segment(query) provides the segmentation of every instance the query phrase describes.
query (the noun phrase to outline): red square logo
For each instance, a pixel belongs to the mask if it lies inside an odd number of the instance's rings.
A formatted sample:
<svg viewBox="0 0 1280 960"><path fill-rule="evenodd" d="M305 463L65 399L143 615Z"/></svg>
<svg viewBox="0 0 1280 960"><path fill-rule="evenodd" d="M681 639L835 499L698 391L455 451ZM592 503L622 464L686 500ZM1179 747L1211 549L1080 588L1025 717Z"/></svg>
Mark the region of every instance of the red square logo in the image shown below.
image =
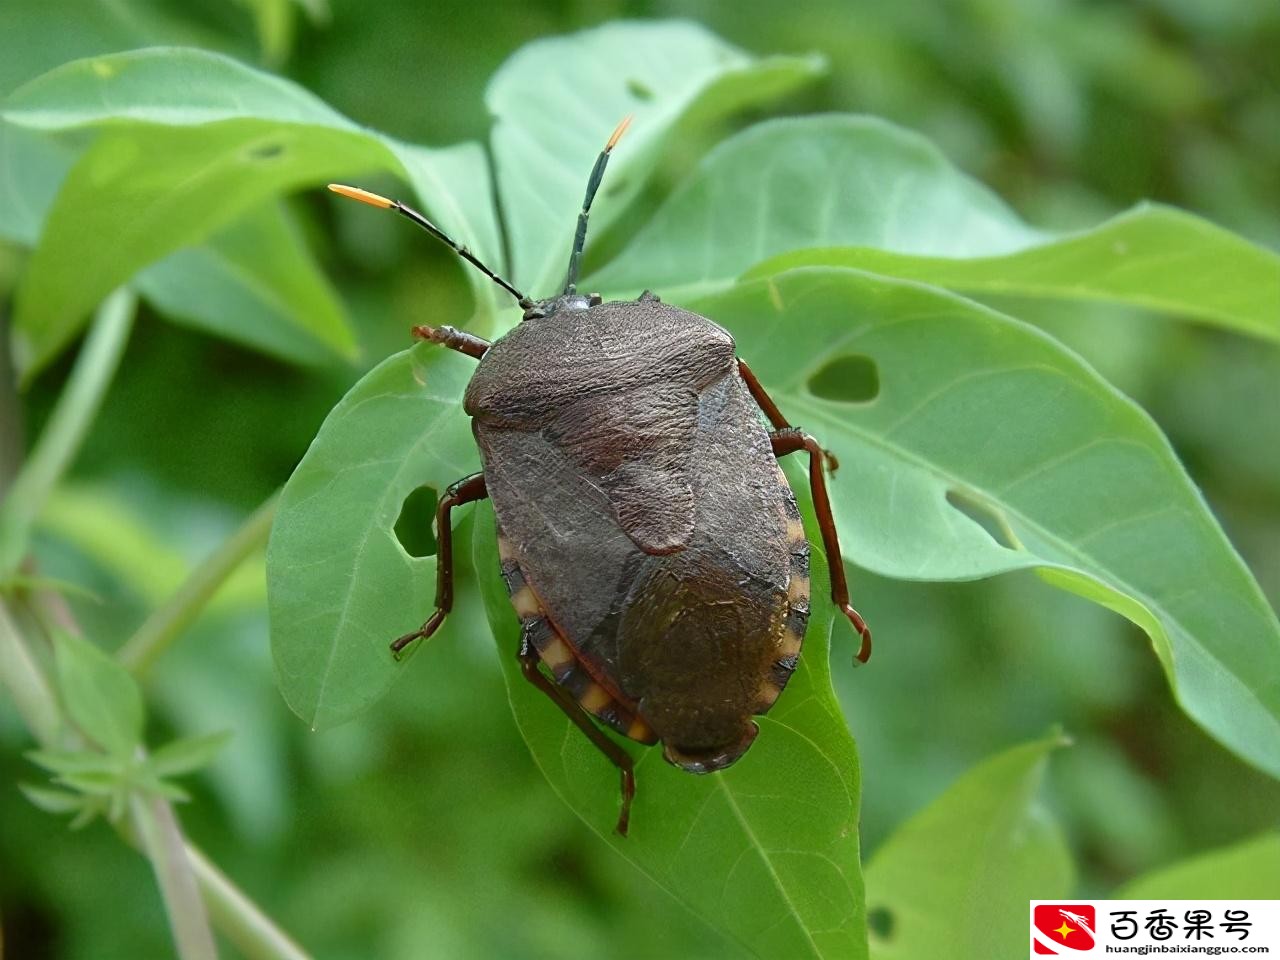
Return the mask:
<svg viewBox="0 0 1280 960"><path fill-rule="evenodd" d="M1087 904L1041 904L1034 907L1033 924L1031 933L1033 949L1036 954L1049 955L1069 955L1091 951L1095 944L1095 907Z"/></svg>

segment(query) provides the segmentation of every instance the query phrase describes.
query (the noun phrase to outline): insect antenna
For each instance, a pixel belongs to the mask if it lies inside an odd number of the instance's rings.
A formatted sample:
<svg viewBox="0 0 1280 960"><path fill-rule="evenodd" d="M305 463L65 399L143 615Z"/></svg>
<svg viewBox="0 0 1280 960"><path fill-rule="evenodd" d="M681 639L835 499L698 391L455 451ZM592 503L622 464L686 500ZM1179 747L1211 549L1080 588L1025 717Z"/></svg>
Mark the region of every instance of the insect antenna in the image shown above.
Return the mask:
<svg viewBox="0 0 1280 960"><path fill-rule="evenodd" d="M629 114L618 124L603 150L597 157L587 185L583 206L578 218L574 244L569 263L566 281L563 294L575 293L585 241L590 209L596 193L600 185L612 150L631 123L632 118Z"/></svg>
<svg viewBox="0 0 1280 960"><path fill-rule="evenodd" d="M450 247L461 257L513 296L523 310L533 306L533 302L506 280L495 273L467 248L454 240L422 214L397 200L389 199L357 187L331 183L327 186L332 191L344 197L360 201L379 208L394 210L413 222Z"/></svg>

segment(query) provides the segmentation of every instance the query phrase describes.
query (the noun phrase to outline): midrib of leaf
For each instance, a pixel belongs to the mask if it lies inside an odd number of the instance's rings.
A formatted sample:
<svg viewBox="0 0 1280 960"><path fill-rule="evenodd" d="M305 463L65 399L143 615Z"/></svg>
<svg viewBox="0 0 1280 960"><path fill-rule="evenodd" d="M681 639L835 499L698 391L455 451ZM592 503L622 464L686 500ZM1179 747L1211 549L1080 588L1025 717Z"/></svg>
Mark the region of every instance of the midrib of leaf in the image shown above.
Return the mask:
<svg viewBox="0 0 1280 960"><path fill-rule="evenodd" d="M756 851L759 858L765 867L789 913L794 919L810 948L813 956L819 958L823 956L814 939L798 912L786 886L779 877L767 850L760 842L743 814L725 780L723 777L717 779L717 785L735 817L751 842L750 848Z"/></svg>

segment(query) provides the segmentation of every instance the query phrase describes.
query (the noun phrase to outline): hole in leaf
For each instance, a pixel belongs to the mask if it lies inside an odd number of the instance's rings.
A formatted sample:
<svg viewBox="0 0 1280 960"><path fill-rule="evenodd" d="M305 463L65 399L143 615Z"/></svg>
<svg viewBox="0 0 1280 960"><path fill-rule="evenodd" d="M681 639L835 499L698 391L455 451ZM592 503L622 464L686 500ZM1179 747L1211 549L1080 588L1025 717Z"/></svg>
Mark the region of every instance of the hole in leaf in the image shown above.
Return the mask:
<svg viewBox="0 0 1280 960"><path fill-rule="evenodd" d="M830 360L808 379L807 385L809 392L820 398L845 403L864 403L873 400L879 393L880 385L877 365L871 357L859 354L846 354Z"/></svg>
<svg viewBox="0 0 1280 960"><path fill-rule="evenodd" d="M405 499L394 528L396 536L404 550L412 557L419 558L434 555L438 549L433 527L435 510L438 501L436 490L423 486L412 491Z"/></svg>
<svg viewBox="0 0 1280 960"><path fill-rule="evenodd" d="M640 80L633 78L629 78L626 82L626 88L630 94L640 101L652 101L655 96L654 91Z"/></svg>
<svg viewBox="0 0 1280 960"><path fill-rule="evenodd" d="M267 160L275 158L281 155L284 151L284 146L279 143L261 143L248 147L246 153L249 159L257 161Z"/></svg>
<svg viewBox="0 0 1280 960"><path fill-rule="evenodd" d="M951 488L946 494L946 500L954 508L979 525L994 542L1008 549L1018 549L1017 543L1013 540L1004 514L977 495L970 492Z"/></svg>
<svg viewBox="0 0 1280 960"><path fill-rule="evenodd" d="M867 913L867 923L869 931L875 936L883 940L890 940L894 933L896 922L892 911L885 907L874 907Z"/></svg>

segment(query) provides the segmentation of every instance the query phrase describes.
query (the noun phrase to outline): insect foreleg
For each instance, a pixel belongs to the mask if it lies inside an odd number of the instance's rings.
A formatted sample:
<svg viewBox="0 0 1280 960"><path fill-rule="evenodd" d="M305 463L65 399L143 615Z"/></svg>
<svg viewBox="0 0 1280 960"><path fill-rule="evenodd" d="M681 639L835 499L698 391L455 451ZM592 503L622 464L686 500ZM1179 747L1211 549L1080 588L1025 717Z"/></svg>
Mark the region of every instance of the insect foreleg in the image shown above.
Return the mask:
<svg viewBox="0 0 1280 960"><path fill-rule="evenodd" d="M490 346L490 342L464 331L460 331L451 326L433 327L425 325L413 326L411 331L414 338L439 344L477 359L481 358Z"/></svg>

